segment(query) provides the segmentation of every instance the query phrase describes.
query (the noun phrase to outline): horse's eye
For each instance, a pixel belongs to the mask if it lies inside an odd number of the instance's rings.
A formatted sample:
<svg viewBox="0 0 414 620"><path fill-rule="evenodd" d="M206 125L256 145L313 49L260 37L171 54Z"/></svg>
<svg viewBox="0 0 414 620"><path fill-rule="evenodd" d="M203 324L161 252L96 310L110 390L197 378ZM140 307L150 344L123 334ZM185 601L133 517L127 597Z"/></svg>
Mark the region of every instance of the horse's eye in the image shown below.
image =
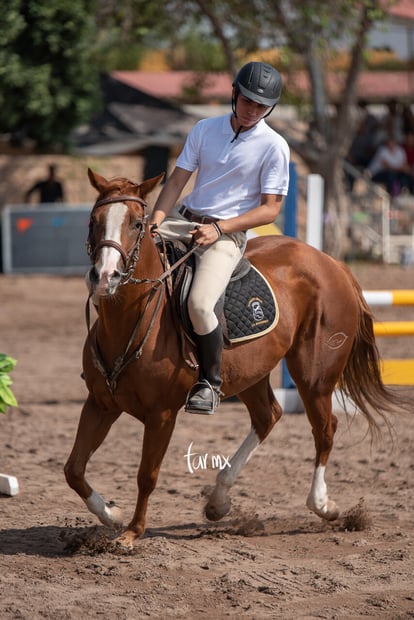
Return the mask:
<svg viewBox="0 0 414 620"><path fill-rule="evenodd" d="M142 224L141 220L137 220L139 221L135 222L135 227L136 229L140 229L142 225Z"/></svg>

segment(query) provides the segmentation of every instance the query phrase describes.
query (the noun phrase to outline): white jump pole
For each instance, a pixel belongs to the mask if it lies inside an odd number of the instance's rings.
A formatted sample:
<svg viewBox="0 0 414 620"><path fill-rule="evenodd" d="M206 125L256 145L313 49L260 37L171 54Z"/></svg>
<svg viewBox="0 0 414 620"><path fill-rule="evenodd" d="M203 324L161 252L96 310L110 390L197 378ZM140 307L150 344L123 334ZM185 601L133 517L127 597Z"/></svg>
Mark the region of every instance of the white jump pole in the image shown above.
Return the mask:
<svg viewBox="0 0 414 620"><path fill-rule="evenodd" d="M4 474L0 474L0 494L8 495L11 496L15 495L19 492L19 488L18 481L16 477Z"/></svg>
<svg viewBox="0 0 414 620"><path fill-rule="evenodd" d="M323 213L324 191L324 181L321 175L315 174L310 174L307 178L307 215L306 238L306 243L320 250L323 248Z"/></svg>

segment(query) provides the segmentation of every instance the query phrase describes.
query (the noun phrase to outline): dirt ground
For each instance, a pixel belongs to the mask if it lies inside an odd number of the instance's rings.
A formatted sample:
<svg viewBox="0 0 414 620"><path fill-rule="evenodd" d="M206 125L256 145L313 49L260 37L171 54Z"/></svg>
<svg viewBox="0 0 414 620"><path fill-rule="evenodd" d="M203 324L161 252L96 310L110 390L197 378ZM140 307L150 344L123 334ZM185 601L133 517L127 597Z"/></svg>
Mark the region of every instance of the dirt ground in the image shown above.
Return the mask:
<svg viewBox="0 0 414 620"><path fill-rule="evenodd" d="M93 618L128 620L143 618L223 618L230 617L290 619L414 618L414 523L413 464L414 420L398 417L394 420L396 435L394 447L386 434L382 443L371 448L364 422L358 417L350 424L343 413L326 477L331 495L339 504L342 512L337 523L325 524L305 507L313 469L314 449L309 425L304 414L285 414L271 435L250 460L232 491L233 510L222 522L210 524L203 517L203 489L213 483L217 471L210 468L189 471L185 455L190 447L199 454L231 456L249 430L249 419L242 405L234 403L224 404L213 418L179 414L177 426L149 507L147 532L131 553L119 553L107 545L113 535L94 518L64 480L63 467L71 448L85 391L80 375L81 349L86 330L84 318L85 287L81 278L46 276L0 276L0 350L19 360L12 376L19 406L0 418L0 472L18 477L20 493L13 497L0 496L0 619L59 620ZM131 515L136 501L136 476L143 428L126 414L116 423L100 451L90 460L89 477L96 489L122 506L127 521ZM412 288L414 268L353 266L364 288ZM404 358L413 353L410 338L380 343L385 355ZM376 311L379 318L409 318L412 308L390 308Z"/></svg>

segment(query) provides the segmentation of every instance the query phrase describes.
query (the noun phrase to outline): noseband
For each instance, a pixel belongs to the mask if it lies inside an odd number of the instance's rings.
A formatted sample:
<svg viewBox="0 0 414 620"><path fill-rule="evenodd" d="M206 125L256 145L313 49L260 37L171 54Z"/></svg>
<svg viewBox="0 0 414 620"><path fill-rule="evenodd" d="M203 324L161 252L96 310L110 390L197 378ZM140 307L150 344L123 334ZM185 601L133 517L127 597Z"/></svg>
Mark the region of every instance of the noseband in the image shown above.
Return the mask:
<svg viewBox="0 0 414 620"><path fill-rule="evenodd" d="M128 201L138 203L142 205L144 210L144 216L137 221L137 229L139 224L140 231L134 244L127 253L120 244L110 239L105 239L101 241L93 248L90 239L91 235L92 219L90 219L89 230L89 234L87 242L87 251L92 263L95 263L98 251L104 247L112 247L120 253L123 263L125 272L123 276L131 275L134 269L139 256L139 251L141 242L146 230L146 224L148 219L147 208L147 203L140 197L129 195L121 195L101 199L96 202L92 211L96 208L108 204L123 203Z"/></svg>

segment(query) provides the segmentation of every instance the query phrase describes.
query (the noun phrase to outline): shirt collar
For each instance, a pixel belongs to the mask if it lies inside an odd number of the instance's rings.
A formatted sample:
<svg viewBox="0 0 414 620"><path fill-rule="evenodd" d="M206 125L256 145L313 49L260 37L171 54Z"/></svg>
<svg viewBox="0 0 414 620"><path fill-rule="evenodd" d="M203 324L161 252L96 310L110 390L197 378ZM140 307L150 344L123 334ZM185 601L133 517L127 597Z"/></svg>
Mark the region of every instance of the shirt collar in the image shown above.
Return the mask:
<svg viewBox="0 0 414 620"><path fill-rule="evenodd" d="M253 134L260 133L263 129L265 122L263 117L259 122L250 129L249 130L240 132L236 140L241 140L243 141L249 139ZM223 118L223 133L231 135L233 137L236 135L231 124L231 118L234 113L230 113Z"/></svg>

